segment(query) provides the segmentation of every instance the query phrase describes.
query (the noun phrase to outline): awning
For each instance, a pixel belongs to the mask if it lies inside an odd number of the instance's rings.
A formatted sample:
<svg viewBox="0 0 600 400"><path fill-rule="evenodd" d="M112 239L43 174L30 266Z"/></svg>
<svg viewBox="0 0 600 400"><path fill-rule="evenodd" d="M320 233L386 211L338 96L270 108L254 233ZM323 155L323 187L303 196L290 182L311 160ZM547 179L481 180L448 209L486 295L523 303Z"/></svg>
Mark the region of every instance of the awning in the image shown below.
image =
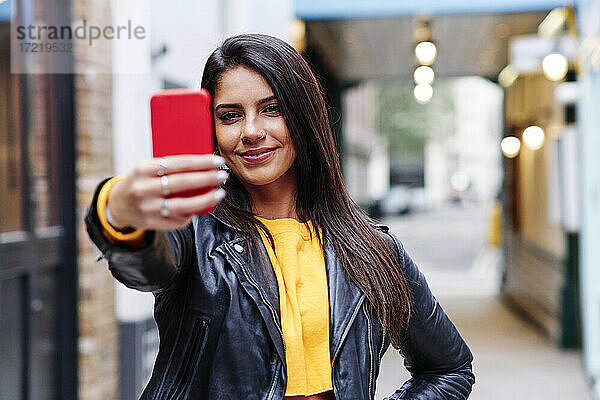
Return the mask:
<svg viewBox="0 0 600 400"><path fill-rule="evenodd" d="M498 74L509 62L508 52L510 40L516 36L536 34L538 26L551 9L565 6L565 1L545 0L501 0L497 1L467 0L444 1L438 0L398 1L384 0L374 1L352 0L341 1L325 0L295 0L296 16L306 22L309 45L317 49L334 74L342 81L354 81L373 78L411 78L416 65L414 53L416 28L425 18L430 25L432 34L431 38L437 45L438 55L432 66L438 77L476 75L496 79Z"/></svg>
<svg viewBox="0 0 600 400"><path fill-rule="evenodd" d="M342 1L336 0L295 0L295 13L297 17L304 20L325 19L337 19L375 17L391 17L415 15L452 14L488 14L529 12L546 10L567 5L565 1L551 0L499 0L493 1L471 0L422 0L416 1L394 0L346 0Z"/></svg>

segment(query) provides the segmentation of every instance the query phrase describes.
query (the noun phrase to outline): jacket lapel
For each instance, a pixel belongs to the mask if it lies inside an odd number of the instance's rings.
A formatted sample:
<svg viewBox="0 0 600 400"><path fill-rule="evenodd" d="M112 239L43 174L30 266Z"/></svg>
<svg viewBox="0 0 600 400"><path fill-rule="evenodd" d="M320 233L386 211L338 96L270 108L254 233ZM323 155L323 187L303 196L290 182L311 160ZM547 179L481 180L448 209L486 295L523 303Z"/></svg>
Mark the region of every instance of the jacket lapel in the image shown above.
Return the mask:
<svg viewBox="0 0 600 400"><path fill-rule="evenodd" d="M217 207L212 216L227 226L235 232L232 239L217 246L216 250L221 253L232 267L243 289L255 303L266 326L270 336L283 363L285 366L285 351L280 320L280 311L278 287L276 277L265 247L260 239L258 249L253 246L248 247L245 239L236 228L229 224L221 210ZM259 263L261 259L267 261L263 269Z"/></svg>
<svg viewBox="0 0 600 400"><path fill-rule="evenodd" d="M364 300L365 296L355 284L350 280L336 256L334 251L333 244L327 235L325 235L324 244L324 253L327 272L329 292L330 326L330 350L331 362L333 364L348 333L349 329L357 315Z"/></svg>
<svg viewBox="0 0 600 400"><path fill-rule="evenodd" d="M279 314L279 304L278 295L274 295L269 288L267 278L263 278L261 272L255 273L255 268L250 267L251 264L245 254L249 251L243 239L236 239L236 240L224 243L217 247L217 251L224 255L229 264L234 270L242 288L246 292L256 305L265 324L268 332L282 361L285 363L285 354ZM272 271L272 279L276 279Z"/></svg>

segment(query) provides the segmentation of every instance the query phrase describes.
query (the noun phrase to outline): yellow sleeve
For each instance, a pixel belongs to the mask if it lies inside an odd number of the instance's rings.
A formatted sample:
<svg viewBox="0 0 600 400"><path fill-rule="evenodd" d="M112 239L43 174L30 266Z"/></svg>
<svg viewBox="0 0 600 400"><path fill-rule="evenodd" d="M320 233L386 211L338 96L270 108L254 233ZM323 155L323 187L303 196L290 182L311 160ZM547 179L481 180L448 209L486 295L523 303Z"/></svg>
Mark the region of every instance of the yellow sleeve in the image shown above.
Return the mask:
<svg viewBox="0 0 600 400"><path fill-rule="evenodd" d="M110 190L115 183L123 177L119 176L107 181L103 186L98 196L97 203L97 213L103 229L103 233L106 238L113 243L118 242L126 242L130 244L137 244L143 241L146 231L141 229L137 229L130 232L124 232L116 230L108 221L105 213L108 201L108 195Z"/></svg>

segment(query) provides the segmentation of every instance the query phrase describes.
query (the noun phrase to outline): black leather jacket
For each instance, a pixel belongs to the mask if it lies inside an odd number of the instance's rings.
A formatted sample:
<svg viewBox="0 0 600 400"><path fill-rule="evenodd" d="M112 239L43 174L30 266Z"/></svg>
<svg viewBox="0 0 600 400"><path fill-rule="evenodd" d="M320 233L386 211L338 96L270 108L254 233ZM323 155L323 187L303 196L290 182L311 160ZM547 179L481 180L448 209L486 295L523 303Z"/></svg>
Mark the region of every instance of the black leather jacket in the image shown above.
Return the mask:
<svg viewBox="0 0 600 400"><path fill-rule="evenodd" d="M95 208L98 190L86 217L88 234L104 255L115 278L130 288L155 293L155 315L160 337L160 347L151 379L142 395L141 399L283 399L286 387L285 347L281 329L276 278L272 270L265 274L250 263L249 252L255 261L261 252L268 259L265 247L248 246L241 233L229 224L218 207L211 215L196 217L187 228L169 232L150 232L147 237L149 244L142 249L133 251L110 243L103 236ZM475 380L471 368L472 354L454 326L431 293L424 278L397 239L385 226L378 226L380 233L393 245L411 293L413 310L402 342L396 345L413 377L387 399L467 399ZM324 249L329 289L330 313L330 348L334 394L337 400L373 399L381 358L390 344L380 324L367 307L364 294L349 280L336 257L332 244L324 232Z"/></svg>

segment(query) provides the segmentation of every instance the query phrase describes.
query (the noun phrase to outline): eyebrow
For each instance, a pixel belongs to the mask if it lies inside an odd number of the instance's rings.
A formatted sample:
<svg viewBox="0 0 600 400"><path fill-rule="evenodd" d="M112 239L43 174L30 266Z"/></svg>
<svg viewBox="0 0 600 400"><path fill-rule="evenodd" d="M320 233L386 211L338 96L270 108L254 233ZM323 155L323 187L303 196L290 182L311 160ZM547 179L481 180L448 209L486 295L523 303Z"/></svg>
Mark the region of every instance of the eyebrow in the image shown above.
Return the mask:
<svg viewBox="0 0 600 400"><path fill-rule="evenodd" d="M241 104L239 103L228 104L224 103L225 104L220 104L215 107L215 111L216 111L223 108L242 108ZM258 101L256 105L261 105L270 101L275 100L276 100L276 96L270 96L265 98Z"/></svg>

